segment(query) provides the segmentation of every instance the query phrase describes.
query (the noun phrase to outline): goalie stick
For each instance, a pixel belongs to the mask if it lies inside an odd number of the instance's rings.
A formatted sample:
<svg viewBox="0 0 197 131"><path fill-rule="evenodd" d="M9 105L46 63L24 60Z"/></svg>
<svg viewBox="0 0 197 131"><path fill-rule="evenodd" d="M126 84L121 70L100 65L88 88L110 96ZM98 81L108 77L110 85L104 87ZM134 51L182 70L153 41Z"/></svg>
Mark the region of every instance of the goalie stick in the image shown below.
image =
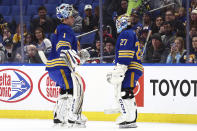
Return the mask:
<svg viewBox="0 0 197 131"><path fill-rule="evenodd" d="M46 64L48 60L47 59L43 51L42 50L38 50L38 53L43 63Z"/></svg>

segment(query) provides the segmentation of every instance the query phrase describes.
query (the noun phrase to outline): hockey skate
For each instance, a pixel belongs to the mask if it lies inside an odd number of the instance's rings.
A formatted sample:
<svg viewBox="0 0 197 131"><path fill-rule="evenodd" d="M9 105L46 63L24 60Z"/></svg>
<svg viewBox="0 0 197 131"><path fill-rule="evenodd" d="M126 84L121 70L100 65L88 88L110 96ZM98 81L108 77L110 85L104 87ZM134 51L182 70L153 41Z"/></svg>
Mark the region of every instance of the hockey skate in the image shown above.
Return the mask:
<svg viewBox="0 0 197 131"><path fill-rule="evenodd" d="M82 114L72 114L72 116L70 116L68 120L68 124L69 128L73 128L71 127L76 128L85 128L86 127L85 123L86 125L87 118Z"/></svg>
<svg viewBox="0 0 197 131"><path fill-rule="evenodd" d="M53 127L57 128L60 127L61 127L65 124L63 122L58 119L53 119L53 123L54 123Z"/></svg>
<svg viewBox="0 0 197 131"><path fill-rule="evenodd" d="M119 128L137 128L136 122L123 122L119 124Z"/></svg>

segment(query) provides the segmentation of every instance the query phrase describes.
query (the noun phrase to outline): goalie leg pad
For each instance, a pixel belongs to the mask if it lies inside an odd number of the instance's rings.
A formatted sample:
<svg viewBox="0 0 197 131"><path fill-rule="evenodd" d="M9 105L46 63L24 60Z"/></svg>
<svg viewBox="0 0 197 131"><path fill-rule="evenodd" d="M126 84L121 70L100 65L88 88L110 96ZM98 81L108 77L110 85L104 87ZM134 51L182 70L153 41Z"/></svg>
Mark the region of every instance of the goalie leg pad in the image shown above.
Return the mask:
<svg viewBox="0 0 197 131"><path fill-rule="evenodd" d="M120 123L126 122L135 123L137 118L137 109L136 105L135 98L129 99L124 99L120 98L119 100L120 110L121 114L120 115L116 121L117 124L122 124Z"/></svg>
<svg viewBox="0 0 197 131"><path fill-rule="evenodd" d="M126 122L136 122L137 116L137 108L135 98L133 92L134 91L130 88L125 88L121 90L123 91L120 91L120 86L119 89L120 93L116 96L119 96L117 97L118 101L116 102L118 102L121 114L120 115L116 121L117 124L120 124Z"/></svg>
<svg viewBox="0 0 197 131"><path fill-rule="evenodd" d="M68 97L67 94L61 95L61 93L55 105L54 112L53 111L54 115L54 121L55 125L57 123L66 123L66 121L68 114L68 100L67 102Z"/></svg>
<svg viewBox="0 0 197 131"><path fill-rule="evenodd" d="M69 123L71 123L72 125L72 123L80 125L85 125L85 123L87 120L87 118L81 114L82 110L82 108L84 93L85 85L80 75L76 72L72 72L71 74L73 82L73 97L71 98L69 98L70 107L69 114Z"/></svg>

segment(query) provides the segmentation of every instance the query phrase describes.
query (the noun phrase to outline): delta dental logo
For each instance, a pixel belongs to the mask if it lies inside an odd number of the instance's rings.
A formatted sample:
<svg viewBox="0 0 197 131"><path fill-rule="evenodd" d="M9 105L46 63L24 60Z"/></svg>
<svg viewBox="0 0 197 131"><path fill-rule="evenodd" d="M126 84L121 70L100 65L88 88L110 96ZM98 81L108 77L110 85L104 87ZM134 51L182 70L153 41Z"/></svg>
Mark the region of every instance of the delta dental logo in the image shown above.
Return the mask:
<svg viewBox="0 0 197 131"><path fill-rule="evenodd" d="M56 101L59 95L60 91L60 87L55 85L57 84L49 77L48 72L44 74L40 79L38 84L38 88L41 95L48 101L54 103L56 103Z"/></svg>
<svg viewBox="0 0 197 131"><path fill-rule="evenodd" d="M21 101L27 98L31 93L33 88L33 84L31 78L24 72L20 70L16 69L2 69L4 70L0 70L0 101L9 103L13 103Z"/></svg>
<svg viewBox="0 0 197 131"><path fill-rule="evenodd" d="M144 107L144 73L140 78L137 83L137 87L134 89L134 93L136 101L137 106L140 107Z"/></svg>

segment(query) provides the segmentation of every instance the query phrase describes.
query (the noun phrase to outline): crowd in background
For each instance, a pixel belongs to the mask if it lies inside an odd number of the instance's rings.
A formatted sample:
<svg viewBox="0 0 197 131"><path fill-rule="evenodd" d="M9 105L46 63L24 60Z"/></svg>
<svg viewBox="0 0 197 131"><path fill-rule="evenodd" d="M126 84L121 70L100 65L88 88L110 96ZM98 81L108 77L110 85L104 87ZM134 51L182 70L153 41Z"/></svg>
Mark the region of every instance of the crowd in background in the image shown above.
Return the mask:
<svg viewBox="0 0 197 131"><path fill-rule="evenodd" d="M159 1L151 0L142 0L138 7L132 10L131 16L131 27L136 33L141 45L142 59L143 63L197 63L197 0L190 0L189 12L190 14L190 23L186 18L186 0L157 0ZM52 44L50 40L56 27L60 23L58 19L47 14L48 12L44 5L41 5L37 10L37 15L30 18L29 25L23 24L23 38L22 40L20 23L6 21L3 14L0 15L0 63L21 63L22 59L24 59L24 63L43 63L38 53L38 50L43 50L47 58L51 50ZM118 16L126 13L128 5L128 0L103 0L103 45L103 63L112 63L114 59L116 39L118 35L116 32L115 21ZM82 0L78 0L79 3L74 3L74 14L75 22L72 28L77 35L97 29L99 29L99 6L97 5L86 4L83 9L83 13L79 13L78 6ZM81 46L78 48L88 48L88 50L92 59L88 60L89 63L100 63L100 48L101 44L100 39L100 33L96 32L91 43L81 42ZM186 42L186 24L190 24L189 35L190 43ZM173 5L165 7L152 12L150 11L153 9L162 7L171 3L176 3ZM189 50L185 49L189 44ZM23 40L24 46L20 45ZM136 5L140 1L136 0ZM189 59L187 59L187 54L189 54ZM83 39L80 37L79 41ZM151 37L148 37L149 33ZM24 53L20 50L24 50Z"/></svg>

